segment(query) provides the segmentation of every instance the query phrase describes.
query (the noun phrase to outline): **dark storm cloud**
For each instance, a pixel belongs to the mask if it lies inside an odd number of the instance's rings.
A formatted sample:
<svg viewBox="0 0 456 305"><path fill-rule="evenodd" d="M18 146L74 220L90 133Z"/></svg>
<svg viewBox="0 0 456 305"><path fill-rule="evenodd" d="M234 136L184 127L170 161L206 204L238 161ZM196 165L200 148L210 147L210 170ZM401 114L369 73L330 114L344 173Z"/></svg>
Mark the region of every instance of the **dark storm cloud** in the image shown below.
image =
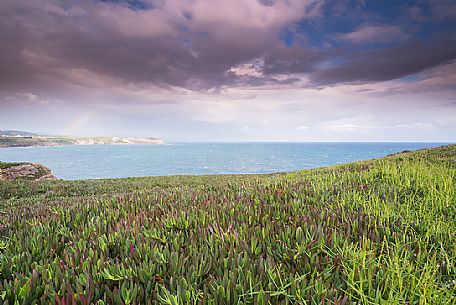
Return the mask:
<svg viewBox="0 0 456 305"><path fill-rule="evenodd" d="M315 70L315 65L328 57L328 55L335 52L321 51L317 49L304 48L296 46L286 48L286 47L279 48L266 54L264 57L264 74L282 74L309 73Z"/></svg>
<svg viewBox="0 0 456 305"><path fill-rule="evenodd" d="M456 5L455 1L451 0L431 0L430 3L431 8L433 16L433 18L440 20L445 19L453 20L453 22L456 18Z"/></svg>
<svg viewBox="0 0 456 305"><path fill-rule="evenodd" d="M306 15L304 3L313 3L313 1L278 1L271 3L249 5L245 8L254 17L249 20L240 16L236 9L237 3L227 5L222 1L211 2L211 6L227 6L219 19L214 19L210 6L189 6L183 1L162 2L162 6L155 9L149 9L156 1L106 1L102 2L82 1L55 1L49 0L36 4L21 0L16 1L6 0L0 4L1 13L0 30L2 55L0 59L1 81L0 90L46 90L53 86L81 85L68 71L83 70L122 82L163 86L173 86L194 89L205 89L239 82L232 74L225 72L239 63L262 55L264 49L273 49L281 44L277 34L281 27Z"/></svg>
<svg viewBox="0 0 456 305"><path fill-rule="evenodd" d="M307 28L299 26L302 22L318 18L320 23L331 18L322 14L337 9L329 7L326 12L321 11L323 1L314 0L240 1L213 0L208 2L171 0L107 0L103 1L81 0L45 0L38 2L23 0L3 0L0 4L0 91L10 93L30 93L68 99L73 94L83 95L89 89L102 91L111 87L126 86L151 86L197 90L240 86L289 85L306 77L316 86L344 83L383 81L411 75L455 59L455 40L420 38L397 42L398 28L394 25L363 26L365 19L350 31L344 29L340 45L313 46L311 34L306 45L290 45L279 37L283 29L291 25L297 29L296 35L304 35ZM239 66L257 59L262 59L263 66L254 67L257 73L253 75L232 72ZM376 39L381 32L383 41L397 41L396 45L380 48L363 48L362 44ZM436 15L447 6L446 16L451 13L454 5L447 1L433 4L433 11ZM336 27L332 32L322 33L321 37L332 37L341 31ZM346 41L358 43L356 51ZM365 8L356 3L357 10Z"/></svg>
<svg viewBox="0 0 456 305"><path fill-rule="evenodd" d="M53 76L66 77L66 75L58 75L70 69L86 69L95 73L133 82L152 82L158 84L165 84L183 86L190 77L189 73L194 69L196 60L188 51L179 37L169 37L165 36L147 37L128 36L105 24L106 20L94 18L85 14L72 16L59 11L55 12L45 8L36 8L27 10L23 6L20 14L8 14L0 22L3 55L0 61L2 82L3 86L19 84L32 87L37 80ZM197 68L204 74L205 68Z"/></svg>
<svg viewBox="0 0 456 305"><path fill-rule="evenodd" d="M398 47L368 50L351 53L343 59L344 63L336 64L332 67L317 71L311 75L312 82L318 85L326 85L339 83L387 81L415 74L427 69L440 65L448 63L456 58L456 40L443 40L439 41L431 41L426 43L414 41L407 42Z"/></svg>

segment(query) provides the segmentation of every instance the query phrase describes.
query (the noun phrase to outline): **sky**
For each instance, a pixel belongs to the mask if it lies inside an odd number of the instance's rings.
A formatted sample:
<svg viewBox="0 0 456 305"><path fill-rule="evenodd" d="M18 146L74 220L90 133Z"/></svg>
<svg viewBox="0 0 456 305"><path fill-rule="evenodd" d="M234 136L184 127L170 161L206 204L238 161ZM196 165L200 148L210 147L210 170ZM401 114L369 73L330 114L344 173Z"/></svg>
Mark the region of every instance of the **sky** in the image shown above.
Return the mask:
<svg viewBox="0 0 456 305"><path fill-rule="evenodd" d="M160 137L169 142L192 141L435 141L456 141L456 2L452 0L382 1L354 0L27 0L0 0L0 128L59 135L95 136L99 135Z"/></svg>

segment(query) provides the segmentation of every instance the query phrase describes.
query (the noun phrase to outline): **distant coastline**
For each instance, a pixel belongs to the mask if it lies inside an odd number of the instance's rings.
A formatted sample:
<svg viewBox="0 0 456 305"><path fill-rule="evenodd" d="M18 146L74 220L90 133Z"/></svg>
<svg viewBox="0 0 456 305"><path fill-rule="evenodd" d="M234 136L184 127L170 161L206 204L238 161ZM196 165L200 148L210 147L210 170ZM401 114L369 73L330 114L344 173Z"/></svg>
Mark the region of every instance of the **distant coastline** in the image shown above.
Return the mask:
<svg viewBox="0 0 456 305"><path fill-rule="evenodd" d="M6 132L0 132L0 148L21 147L57 146L66 145L106 145L113 144L117 145L140 144L151 144L156 145L165 144L164 140L159 138L139 137L84 137L62 136L43 136L22 132L17 132L15 133L10 131Z"/></svg>

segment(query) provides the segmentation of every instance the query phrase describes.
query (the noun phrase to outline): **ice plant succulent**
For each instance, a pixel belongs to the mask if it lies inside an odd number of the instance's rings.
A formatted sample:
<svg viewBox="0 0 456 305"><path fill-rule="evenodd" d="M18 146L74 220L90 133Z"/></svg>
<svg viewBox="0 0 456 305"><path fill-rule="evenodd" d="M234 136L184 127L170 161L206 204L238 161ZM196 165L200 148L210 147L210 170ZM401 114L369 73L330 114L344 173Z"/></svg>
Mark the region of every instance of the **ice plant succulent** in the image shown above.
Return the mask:
<svg viewBox="0 0 456 305"><path fill-rule="evenodd" d="M380 159L314 170L272 175L140 178L91 181L0 182L1 211L0 223L0 304L293 304L454 304L456 300L456 235L456 145L400 154Z"/></svg>

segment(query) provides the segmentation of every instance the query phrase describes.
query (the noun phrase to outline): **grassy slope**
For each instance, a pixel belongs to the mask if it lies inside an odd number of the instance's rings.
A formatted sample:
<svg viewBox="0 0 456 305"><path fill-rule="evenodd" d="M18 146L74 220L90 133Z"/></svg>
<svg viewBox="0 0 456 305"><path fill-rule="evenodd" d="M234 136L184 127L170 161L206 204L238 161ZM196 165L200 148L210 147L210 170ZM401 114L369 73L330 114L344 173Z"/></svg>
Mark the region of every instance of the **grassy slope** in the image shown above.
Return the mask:
<svg viewBox="0 0 456 305"><path fill-rule="evenodd" d="M0 169L6 169L10 167L22 164L23 163L18 163L2 162L0 160Z"/></svg>
<svg viewBox="0 0 456 305"><path fill-rule="evenodd" d="M74 140L70 138L60 137L53 137L35 136L33 137L0 137L0 147L19 147L42 146L68 145L74 144Z"/></svg>
<svg viewBox="0 0 456 305"><path fill-rule="evenodd" d="M179 304L209 303L216 304L322 304L352 304L455 304L456 220L456 145L396 155L385 158L320 169L274 175L161 177L83 181L50 181L46 182L14 181L0 182L0 304L4 298L12 305L16 298L21 302L35 299L47 305L63 298L81 300L89 297L93 300L103 299L106 304L136 303L145 304L177 300Z"/></svg>

